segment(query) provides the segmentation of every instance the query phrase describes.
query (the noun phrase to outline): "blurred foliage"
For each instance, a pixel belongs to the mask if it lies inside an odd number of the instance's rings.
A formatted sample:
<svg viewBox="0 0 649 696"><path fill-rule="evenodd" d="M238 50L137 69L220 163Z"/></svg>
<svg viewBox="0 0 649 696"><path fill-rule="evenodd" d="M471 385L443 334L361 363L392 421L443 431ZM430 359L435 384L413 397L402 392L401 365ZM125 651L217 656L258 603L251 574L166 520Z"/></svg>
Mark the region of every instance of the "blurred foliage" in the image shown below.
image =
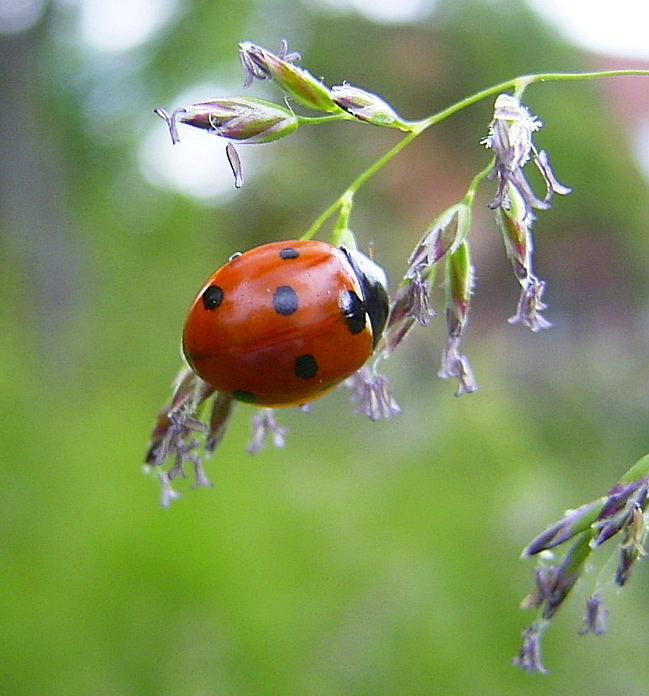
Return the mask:
<svg viewBox="0 0 649 696"><path fill-rule="evenodd" d="M647 331L648 191L631 155L629 128L612 82L535 85L525 98L546 124L538 142L550 151L556 172L575 192L537 220L537 271L549 284L551 331L534 336L504 321L514 312L517 291L486 205L476 210L477 286L473 322L465 344L482 391L458 400L436 376L444 330L440 316L431 329L418 331L387 366L404 413L390 422L373 424L351 414L342 391L325 397L307 414L287 410L278 416L290 429L287 449L246 456L250 409L242 406L209 470L216 487L187 493L168 510L159 509L156 483L139 472L149 430L178 364L177 344L185 310L202 280L235 250L301 233L355 175L400 136L351 123L310 128L256 153L264 169L237 194L214 206L155 188L140 172L137 148L157 124L151 111L201 80L242 83L236 44L246 38L275 49L284 36L303 54L303 64L331 84L346 80L385 95L405 117L423 117L480 88L523 72L606 68L605 59L578 53L518 2L441 1L429 17L411 25L378 25L351 13L322 12L310 2L185 2L172 20L146 42L127 52L103 53L85 44L77 31L81 3L55 2L29 31L0 37L1 274L5 294L1 312L3 499L2 693L11 694L430 694L644 694L649 677L644 647L649 636L646 570L641 564L624 595L605 597L613 614L605 637L576 636L588 587L581 586L545 639L547 677L531 678L509 665L529 616L517 608L531 581L531 567L517 558L527 540L564 510L601 494L647 448L646 349ZM396 279L413 244L436 214L459 197L487 157L481 146L492 105L484 102L423 136L359 193L352 220L362 245L374 241L379 259Z"/></svg>

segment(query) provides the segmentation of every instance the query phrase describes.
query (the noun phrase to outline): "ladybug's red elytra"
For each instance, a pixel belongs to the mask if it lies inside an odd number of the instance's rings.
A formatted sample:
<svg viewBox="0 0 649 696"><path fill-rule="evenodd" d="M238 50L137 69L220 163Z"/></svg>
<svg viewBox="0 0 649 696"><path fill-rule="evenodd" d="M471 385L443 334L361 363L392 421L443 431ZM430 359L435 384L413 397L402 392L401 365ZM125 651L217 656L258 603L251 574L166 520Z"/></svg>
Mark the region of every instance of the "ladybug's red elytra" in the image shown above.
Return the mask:
<svg viewBox="0 0 649 696"><path fill-rule="evenodd" d="M360 252L319 241L288 240L266 244L234 256L211 276L200 290L189 311L183 331L183 352L194 372L218 391L238 400L269 407L279 407L303 404L318 397L358 370L371 355L383 332L389 311L386 276L380 267Z"/></svg>

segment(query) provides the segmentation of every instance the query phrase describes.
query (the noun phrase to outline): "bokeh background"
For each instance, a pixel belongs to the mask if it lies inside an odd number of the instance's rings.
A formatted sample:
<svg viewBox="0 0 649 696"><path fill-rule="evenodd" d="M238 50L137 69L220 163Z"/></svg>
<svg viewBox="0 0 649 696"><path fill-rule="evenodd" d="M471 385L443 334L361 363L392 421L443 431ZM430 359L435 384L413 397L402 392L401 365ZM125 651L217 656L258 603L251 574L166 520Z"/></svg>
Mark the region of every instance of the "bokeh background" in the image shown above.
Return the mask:
<svg viewBox="0 0 649 696"><path fill-rule="evenodd" d="M401 136L351 122L306 128L275 144L240 149L248 183L235 192L220 140L184 127L175 148L152 108L243 92L236 43L247 38L275 50L283 37L304 54L302 64L332 85L345 80L385 95L405 117L424 117L481 88L521 73L649 66L647 46L634 43L644 4L619 2L603 19L585 2L573 20L551 13L556 3L466 1L222 0L1 0L0 5L0 200L2 533L0 687L1 694L193 695L568 694L645 695L649 678L649 574L642 562L625 592L603 591L611 613L608 635L579 637L584 601L596 581L597 568L580 584L546 636L543 655L550 674L529 676L509 664L531 615L517 605L530 588L532 564L518 559L525 542L565 510L602 494L633 461L648 451L647 346L649 342L649 81L639 78L536 85L525 98L546 124L537 142L549 151L559 178L575 191L537 219L537 272L545 279L553 329L536 335L507 323L519 295L487 205L494 188L483 187L473 233L477 282L473 318L464 345L482 391L454 399L455 385L436 378L444 332L442 317L416 332L386 366L404 413L392 421L372 424L353 412L342 389L315 403L309 415L290 409L277 414L289 431L287 448L246 455L251 410L243 405L208 470L215 488L185 491L167 510L159 506L157 483L141 466L150 428L179 364L178 340L186 308L202 281L233 252L271 240L299 236L352 179ZM396 280L413 245L436 214L459 198L488 157L481 145L492 106L484 101L425 134L360 191L351 221L362 245L373 243L379 260ZM281 100L273 85L255 83L249 94Z"/></svg>

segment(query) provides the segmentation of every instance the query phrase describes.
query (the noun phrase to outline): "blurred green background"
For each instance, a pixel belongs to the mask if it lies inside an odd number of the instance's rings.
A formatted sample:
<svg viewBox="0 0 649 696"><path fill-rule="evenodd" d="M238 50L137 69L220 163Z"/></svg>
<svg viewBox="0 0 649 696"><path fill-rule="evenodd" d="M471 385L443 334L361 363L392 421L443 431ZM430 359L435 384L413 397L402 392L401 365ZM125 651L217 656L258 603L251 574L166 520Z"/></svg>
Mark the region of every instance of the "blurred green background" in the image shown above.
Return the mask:
<svg viewBox="0 0 649 696"><path fill-rule="evenodd" d="M648 339L649 192L635 148L649 101L645 78L533 86L525 99L546 124L536 141L550 152L557 176L575 192L538 217L536 270L546 281L553 330L534 335L507 322L519 295L487 205L494 187L483 187L473 231L477 285L472 322L464 343L482 391L454 400L455 385L436 378L444 335L442 316L413 336L386 366L404 414L375 425L354 414L342 389L315 403L309 415L290 409L277 414L289 431L287 448L246 455L251 409L242 406L208 470L215 488L188 491L167 510L159 507L157 483L140 471L149 431L179 363L178 340L186 308L202 281L235 250L301 234L352 178L395 142L400 134L351 123L306 128L275 144L240 150L248 183L235 193L220 140L182 128L177 147L151 110L243 91L236 43L246 38L276 50L282 37L303 54L302 64L332 85L345 80L380 93L407 117L423 117L481 88L521 73L643 65L574 48L522 2L405 3L417 11L402 21L380 21L342 2L123 0L0 2L0 197L2 517L1 694L347 695L412 694L570 694L645 695L649 681L647 568L641 563L624 594L604 593L611 614L607 636L577 636L594 571L557 617L543 645L548 676L529 676L509 664L531 615L517 606L531 586L532 564L518 559L523 545L564 510L602 494L633 461L649 450L646 347ZM359 193L352 220L361 244L374 243L377 257L396 281L411 248L435 215L462 195L469 180L488 160L481 145L492 107L486 101L443 123L416 142ZM282 101L272 85L256 83L248 93Z"/></svg>

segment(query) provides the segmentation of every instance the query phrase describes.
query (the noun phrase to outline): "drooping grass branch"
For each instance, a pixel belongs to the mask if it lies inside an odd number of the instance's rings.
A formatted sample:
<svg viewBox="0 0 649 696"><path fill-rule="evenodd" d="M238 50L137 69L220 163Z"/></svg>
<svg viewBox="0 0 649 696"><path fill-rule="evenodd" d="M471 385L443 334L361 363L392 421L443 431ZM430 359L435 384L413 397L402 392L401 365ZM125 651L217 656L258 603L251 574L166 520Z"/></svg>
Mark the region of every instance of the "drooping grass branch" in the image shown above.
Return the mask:
<svg viewBox="0 0 649 696"><path fill-rule="evenodd" d="M484 167L473 176L462 199L433 216L405 263L403 275L393 292L382 335L376 337L372 365L366 364L346 381L358 410L373 420L395 416L401 411L386 378L377 371L379 361L391 356L415 325L427 325L435 314L432 292L441 276L447 335L438 376L458 379L457 396L478 389L467 357L459 349L470 318L475 275L471 256L472 216L476 190L485 182L495 182L495 191L490 205L520 292L515 314L509 320L536 332L552 326L543 315L545 282L536 275L533 262L533 230L537 215L550 207L553 196L571 193L554 174L547 151L537 148L534 139L543 124L521 101L526 88L539 83L649 75L649 70L628 69L577 73L550 72L517 76L479 91L421 120L404 119L384 97L347 83L329 86L295 63L301 58L283 42L277 54L250 42L241 42L239 51L247 88L256 80L272 80L284 93L288 101L276 103L251 97L217 97L168 112L158 108L155 112L167 122L173 144L179 143L178 124L187 124L228 140L226 151L238 187L243 186L243 174L234 143L246 145L272 142L289 135L302 126L316 126L334 121L349 121L401 131L403 137L358 174L302 235L302 240L313 240L332 217L336 216L327 238L334 247L355 248L357 234L352 228L353 205L360 189L428 129L485 99L494 98L493 116L480 143L490 151ZM632 467L606 495L570 511L531 542L523 554L542 558L535 572L535 588L523 605L537 609L537 617L523 635L523 645L515 663L529 672L543 671L540 638L586 568L594 551L614 536L621 538L614 581L621 588L627 581L633 564L644 554L649 478L649 454ZM197 485L209 485L200 457L213 451L225 433L235 396L220 393L184 365L176 380L170 402L159 412L146 461L159 472L164 506L176 495L171 481L185 475L185 464L193 468ZM252 437L247 451L257 452L269 438L277 446L284 446L285 430L276 423L273 410L263 409L254 416ZM606 614L597 586L587 602L583 632L603 633ZM532 161L542 178L546 190L539 195L527 180L525 167ZM552 549L570 543L560 562L547 559ZM321 114L297 114L290 103Z"/></svg>

